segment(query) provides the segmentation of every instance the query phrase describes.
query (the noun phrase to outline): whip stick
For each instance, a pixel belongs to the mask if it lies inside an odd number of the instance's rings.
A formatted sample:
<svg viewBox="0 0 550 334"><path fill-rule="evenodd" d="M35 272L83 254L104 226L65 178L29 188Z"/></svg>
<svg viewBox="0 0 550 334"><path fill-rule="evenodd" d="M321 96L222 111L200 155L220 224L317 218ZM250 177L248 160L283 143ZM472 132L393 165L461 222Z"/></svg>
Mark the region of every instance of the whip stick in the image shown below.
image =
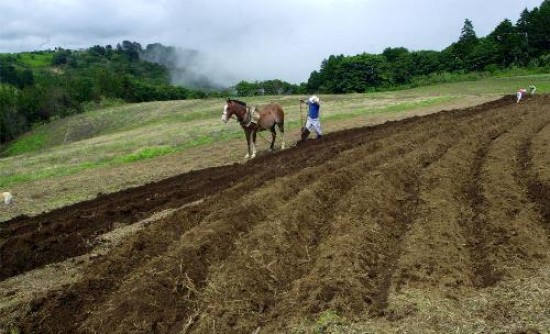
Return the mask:
<svg viewBox="0 0 550 334"><path fill-rule="evenodd" d="M299 102L300 116L301 128L302 130L304 126L303 122L302 109L302 101Z"/></svg>

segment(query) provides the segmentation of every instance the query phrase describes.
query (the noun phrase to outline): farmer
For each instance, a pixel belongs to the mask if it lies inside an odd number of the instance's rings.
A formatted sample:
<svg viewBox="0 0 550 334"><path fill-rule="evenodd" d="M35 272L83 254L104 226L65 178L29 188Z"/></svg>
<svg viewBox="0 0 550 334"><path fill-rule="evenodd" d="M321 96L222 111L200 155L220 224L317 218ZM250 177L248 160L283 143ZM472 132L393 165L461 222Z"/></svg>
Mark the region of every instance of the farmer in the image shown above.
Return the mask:
<svg viewBox="0 0 550 334"><path fill-rule="evenodd" d="M517 99L517 102L515 103L519 103L521 99L525 96L526 92L527 92L526 89L522 88L519 88L516 95Z"/></svg>
<svg viewBox="0 0 550 334"><path fill-rule="evenodd" d="M527 94L527 90L523 88L519 88L517 92L517 103L519 103L522 98ZM533 85L528 86L529 92L530 95L534 95L536 91L536 87Z"/></svg>
<svg viewBox="0 0 550 334"><path fill-rule="evenodd" d="M308 114L305 126L302 129L300 142L305 141L308 137L311 130L315 131L317 135L317 139L320 139L322 137L322 133L320 121L320 101L317 96L313 95L307 100L300 99L300 103L304 103L308 105Z"/></svg>

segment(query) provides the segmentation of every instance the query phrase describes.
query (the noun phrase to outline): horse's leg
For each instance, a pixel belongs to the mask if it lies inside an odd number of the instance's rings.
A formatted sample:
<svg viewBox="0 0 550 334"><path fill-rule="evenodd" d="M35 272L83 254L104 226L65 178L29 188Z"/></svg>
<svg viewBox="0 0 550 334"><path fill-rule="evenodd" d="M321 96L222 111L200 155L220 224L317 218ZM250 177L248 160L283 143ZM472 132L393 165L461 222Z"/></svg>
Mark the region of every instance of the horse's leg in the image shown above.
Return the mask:
<svg viewBox="0 0 550 334"><path fill-rule="evenodd" d="M270 146L270 150L273 151L274 149L274 145L276 138L276 134L275 125L270 129L272 136L272 141Z"/></svg>
<svg viewBox="0 0 550 334"><path fill-rule="evenodd" d="M251 158L254 158L256 155L256 138L257 132L255 129L252 133L252 139L251 143L252 149L252 153Z"/></svg>
<svg viewBox="0 0 550 334"><path fill-rule="evenodd" d="M282 142L281 149L284 149L285 147L285 135L284 126L284 122L280 123L277 123L278 128L281 133L282 137Z"/></svg>
<svg viewBox="0 0 550 334"><path fill-rule="evenodd" d="M245 159L247 159L251 157L251 132L246 130L245 131L245 135L247 143L247 147L248 153L245 155Z"/></svg>

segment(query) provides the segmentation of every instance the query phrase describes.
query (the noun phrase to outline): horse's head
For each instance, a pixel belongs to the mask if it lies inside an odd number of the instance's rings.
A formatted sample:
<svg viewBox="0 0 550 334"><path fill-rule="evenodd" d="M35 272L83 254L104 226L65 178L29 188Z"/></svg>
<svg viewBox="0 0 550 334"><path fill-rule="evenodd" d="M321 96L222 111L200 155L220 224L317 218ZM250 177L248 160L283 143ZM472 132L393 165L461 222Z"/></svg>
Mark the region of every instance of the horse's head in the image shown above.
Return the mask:
<svg viewBox="0 0 550 334"><path fill-rule="evenodd" d="M224 106L222 114L222 121L226 124L232 115L233 114L230 108L231 100L229 99L227 99L226 103ZM231 111L231 115L230 113Z"/></svg>
<svg viewBox="0 0 550 334"><path fill-rule="evenodd" d="M242 110L246 110L246 103L236 100L227 99L222 114L222 122L227 123L232 116L236 114L237 118L242 119L243 115Z"/></svg>

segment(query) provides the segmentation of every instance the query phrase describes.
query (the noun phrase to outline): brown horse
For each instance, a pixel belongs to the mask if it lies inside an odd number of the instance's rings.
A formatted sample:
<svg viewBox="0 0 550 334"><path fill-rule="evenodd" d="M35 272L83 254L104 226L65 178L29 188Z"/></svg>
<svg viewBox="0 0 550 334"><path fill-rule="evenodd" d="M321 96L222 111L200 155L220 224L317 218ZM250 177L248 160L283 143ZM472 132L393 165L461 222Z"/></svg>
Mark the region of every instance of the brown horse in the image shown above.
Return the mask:
<svg viewBox="0 0 550 334"><path fill-rule="evenodd" d="M281 106L275 103L271 103L265 106L259 111L254 107L249 107L242 101L227 99L226 103L223 110L222 120L225 124L234 114L244 130L247 142L248 152L244 158L254 158L256 155L256 136L258 131L270 130L272 135L272 139L270 147L273 151L276 137L276 126L282 134L282 144L281 149L285 149L284 128L284 112Z"/></svg>

